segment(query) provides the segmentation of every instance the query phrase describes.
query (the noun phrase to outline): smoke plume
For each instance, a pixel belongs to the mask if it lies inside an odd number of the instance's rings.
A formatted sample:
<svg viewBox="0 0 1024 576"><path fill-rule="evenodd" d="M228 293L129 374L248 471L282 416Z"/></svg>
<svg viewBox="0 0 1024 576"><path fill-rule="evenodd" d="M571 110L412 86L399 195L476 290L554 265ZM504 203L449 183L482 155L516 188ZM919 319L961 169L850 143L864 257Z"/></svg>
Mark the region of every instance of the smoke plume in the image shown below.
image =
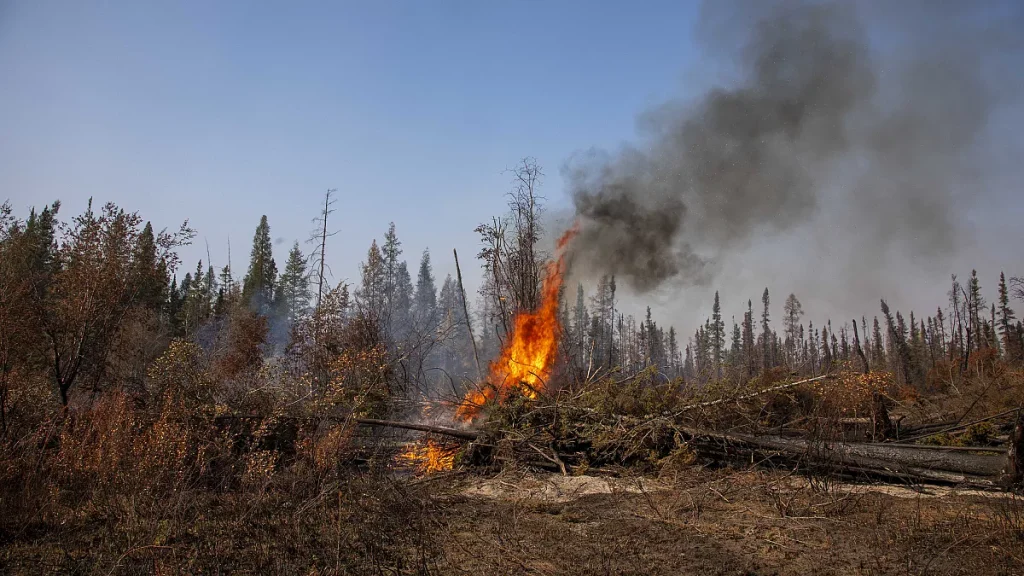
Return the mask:
<svg viewBox="0 0 1024 576"><path fill-rule="evenodd" d="M840 241L858 243L867 264L891 251L925 259L948 254L966 231L957 220L957 199L977 186L980 167L975 147L1001 94L985 74L1012 41L970 23L970 8L925 3L891 9L861 5L861 14L848 5L792 2L709 8L701 25L707 54L736 64L736 83L710 90L695 101L671 101L641 116L640 142L613 153L590 151L571 160L564 170L582 230L573 247L573 262L588 273L617 275L641 293L668 283L702 285L710 282L733 251L745 251L763 238L801 226L827 212L826 222L850 232ZM898 47L873 51L862 18L867 14L883 22L907 24L906 28L888 30Z"/></svg>

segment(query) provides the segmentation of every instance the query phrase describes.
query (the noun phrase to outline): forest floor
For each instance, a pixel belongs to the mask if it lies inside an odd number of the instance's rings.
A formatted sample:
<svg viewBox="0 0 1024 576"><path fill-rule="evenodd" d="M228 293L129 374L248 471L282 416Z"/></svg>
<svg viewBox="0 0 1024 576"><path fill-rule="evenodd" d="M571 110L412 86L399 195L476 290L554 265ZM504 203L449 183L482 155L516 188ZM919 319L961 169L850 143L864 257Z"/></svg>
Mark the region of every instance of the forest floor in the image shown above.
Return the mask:
<svg viewBox="0 0 1024 576"><path fill-rule="evenodd" d="M688 468L658 477L567 476L509 471L490 476L455 472L398 481L393 495L380 499L369 484L299 501L286 490L269 489L260 497L203 493L140 504L141 495L120 495L109 501L65 502L66 510L47 523L12 526L0 531L0 573L21 574L373 574L651 575L656 574L761 575L820 574L1024 574L1024 501L1010 494L931 487L902 487L814 481L780 471Z"/></svg>
<svg viewBox="0 0 1024 576"><path fill-rule="evenodd" d="M706 574L711 575L832 574L1024 574L1024 503L1011 495L928 487L921 489L839 483L822 484L789 475L763 471L715 471L690 468L669 479L636 479L523 474L459 481L444 495L449 536L445 546L452 573L493 574Z"/></svg>

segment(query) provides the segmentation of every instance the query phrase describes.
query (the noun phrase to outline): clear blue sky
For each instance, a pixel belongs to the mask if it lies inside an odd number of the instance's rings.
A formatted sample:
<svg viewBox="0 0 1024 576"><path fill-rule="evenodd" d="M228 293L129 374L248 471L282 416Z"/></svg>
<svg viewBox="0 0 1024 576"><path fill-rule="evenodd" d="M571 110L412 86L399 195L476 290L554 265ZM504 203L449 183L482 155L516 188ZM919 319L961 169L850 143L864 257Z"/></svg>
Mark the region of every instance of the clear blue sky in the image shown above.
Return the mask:
<svg viewBox="0 0 1024 576"><path fill-rule="evenodd" d="M20 212L59 197L68 215L82 211L88 197L115 202L169 228L187 217L199 233L196 245L184 252L190 270L209 244L215 265L223 265L230 236L235 270L243 272L259 215L268 214L280 261L293 240L305 240L324 189L337 188L340 194L331 259L337 279L354 279L369 242L395 221L413 271L423 247L431 247L439 277L450 269L450 249L458 246L469 258L478 249L474 226L501 211L509 178L503 171L525 155L535 156L546 171L544 191L554 206L566 205L559 168L572 153L593 146L613 147L632 136L637 112L678 92L696 56L688 35L698 7L686 2L600 4L593 2L101 2L16 1L0 3L0 192Z"/></svg>
<svg viewBox="0 0 1024 576"><path fill-rule="evenodd" d="M206 256L206 241L216 267L225 264L230 237L235 275L244 274L253 233L261 214L269 217L280 265L293 240L306 240L325 189L338 188L340 201L331 227L340 231L328 248L335 279L354 281L369 244L395 222L413 273L423 248L432 249L438 282L455 269L450 256L453 246L469 261L479 248L474 226L503 211L509 176L503 171L525 156L535 156L547 173L543 189L554 211L569 206L559 169L573 154L593 147L611 149L636 138L636 115L672 98L689 98L729 79L729 64L708 57L694 37L701 9L695 1L367 1L359 2L0 0L0 201L8 198L21 216L31 207L61 199L65 218L81 212L89 197L139 212L158 227L173 228L188 218L199 233L195 245L183 251L185 272ZM828 232L797 234L787 240L794 246L823 245L811 275L795 276L785 250L763 245L727 265L713 288L661 295L653 300L663 319L687 332L708 313L714 288L721 287L727 317L769 285L774 294L799 293L816 321L826 314L873 313L880 297L930 310L943 302L949 273L978 268L988 289L1002 268L1010 275L1024 273L1018 248L1021 238L1021 106L1018 92L1009 112L994 122L987 143L1001 168L992 195L980 195L966 217L977 223L978 237L957 259L914 277L895 261L851 291L838 258L829 258ZM883 25L869 31L877 45L899 44L900 24L876 18ZM476 265L467 265L470 291L476 288ZM933 9L928 1L899 5ZM718 38L719 43L739 43L741 38Z"/></svg>

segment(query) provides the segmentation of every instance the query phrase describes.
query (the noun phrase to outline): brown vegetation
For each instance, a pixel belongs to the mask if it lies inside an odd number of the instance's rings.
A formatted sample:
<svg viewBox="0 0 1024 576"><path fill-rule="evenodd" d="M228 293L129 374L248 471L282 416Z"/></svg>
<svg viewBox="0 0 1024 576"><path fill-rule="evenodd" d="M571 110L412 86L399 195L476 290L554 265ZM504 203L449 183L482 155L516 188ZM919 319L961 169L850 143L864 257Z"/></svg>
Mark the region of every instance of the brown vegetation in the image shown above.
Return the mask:
<svg viewBox="0 0 1024 576"><path fill-rule="evenodd" d="M795 295L788 298L785 338L771 329L766 289L758 336L751 305L728 350L719 302L685 349L649 316L639 324L615 311L615 278L602 279L590 316L581 287L572 312L560 290L564 264L538 254L537 166L526 161L516 173L510 216L483 227L485 279L477 339L463 288L449 277L438 297L426 255L414 290L393 228L368 254L357 290L324 285L311 306L304 260L296 245L278 277L265 217L257 228L248 273L242 283L201 263L178 283L175 248L192 238L187 224L174 234L156 232L139 217L111 205L60 224L57 203L21 221L4 208L0 254L0 569L7 573L129 574L225 572L351 574L491 573L496 574L807 573L827 554L836 573L1009 573L1024 569L1024 512L1014 492L956 493L966 487L1018 488L1023 432L1017 413L1024 402L1021 339L1001 285L1001 317L984 318L976 275L965 289L954 281L948 329L941 313L921 324L881 305L887 330L849 342L846 330L804 331ZM456 417L467 400L477 398L471 423ZM941 497L926 497L931 482L953 487ZM878 488L884 482L915 491L913 497ZM322 255L328 234L323 220L316 238Z"/></svg>

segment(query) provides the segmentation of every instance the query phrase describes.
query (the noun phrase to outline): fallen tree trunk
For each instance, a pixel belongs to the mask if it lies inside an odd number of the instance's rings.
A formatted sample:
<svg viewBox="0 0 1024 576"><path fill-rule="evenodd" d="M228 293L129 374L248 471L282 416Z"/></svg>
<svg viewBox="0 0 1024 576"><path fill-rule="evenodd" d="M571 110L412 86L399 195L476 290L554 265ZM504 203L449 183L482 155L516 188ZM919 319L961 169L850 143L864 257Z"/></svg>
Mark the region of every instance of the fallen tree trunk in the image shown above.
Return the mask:
<svg viewBox="0 0 1024 576"><path fill-rule="evenodd" d="M714 457L731 457L759 453L770 459L778 458L802 467L839 473L858 474L894 479L946 484L960 484L988 488L998 487L997 480L1005 462L1005 455L968 454L930 449L926 447L889 446L882 444L815 442L787 437L721 433L697 429L683 429L696 453Z"/></svg>
<svg viewBox="0 0 1024 576"><path fill-rule="evenodd" d="M468 440L474 440L479 436L479 432L439 426L426 425L420 424L396 421L362 418L358 418L354 420L360 424L374 426L395 428L413 430L443 435Z"/></svg>
<svg viewBox="0 0 1024 576"><path fill-rule="evenodd" d="M698 428L675 427L699 456L716 460L752 461L755 454L771 461L780 461L808 470L841 476L865 476L893 481L950 484L989 489L999 487L999 478L1006 462L1006 454L978 454L925 446L870 443L816 442L801 438L717 432ZM479 439L480 432L446 427L375 419L355 419L358 424L414 430L472 441ZM553 451L550 457L527 440L522 440L523 449L516 452L540 453L548 462L531 462L532 465L565 473L564 462L573 458L574 453Z"/></svg>

